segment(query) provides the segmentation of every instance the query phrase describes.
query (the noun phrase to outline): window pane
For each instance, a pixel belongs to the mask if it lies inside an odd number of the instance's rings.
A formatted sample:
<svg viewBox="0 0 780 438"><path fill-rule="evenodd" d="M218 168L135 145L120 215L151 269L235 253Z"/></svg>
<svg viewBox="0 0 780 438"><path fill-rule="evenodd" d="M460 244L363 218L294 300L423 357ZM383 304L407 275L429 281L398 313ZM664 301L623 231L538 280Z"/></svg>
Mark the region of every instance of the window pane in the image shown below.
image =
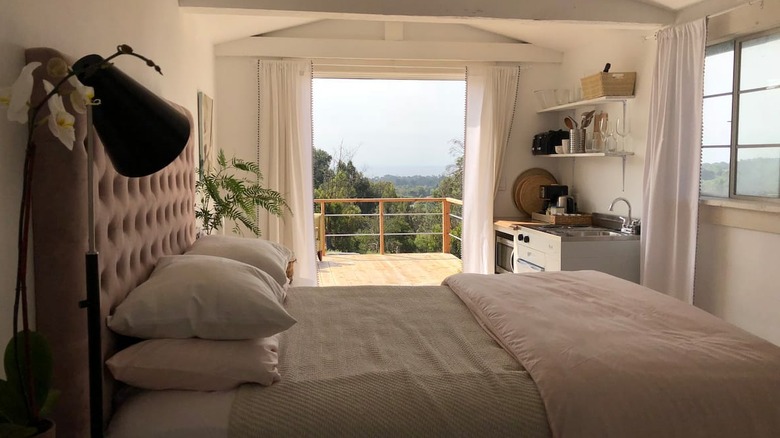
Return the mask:
<svg viewBox="0 0 780 438"><path fill-rule="evenodd" d="M772 86L780 85L780 52L780 34L774 34L747 41L742 44L740 76L740 90L744 90Z"/></svg>
<svg viewBox="0 0 780 438"><path fill-rule="evenodd" d="M730 147L719 147L717 148L702 148L702 154L701 177L701 194L705 196L729 197L729 179L730 157Z"/></svg>
<svg viewBox="0 0 780 438"><path fill-rule="evenodd" d="M780 189L780 147L769 147L765 148L738 148L737 153L737 161L736 194L741 195L756 196L778 198Z"/></svg>
<svg viewBox="0 0 780 438"><path fill-rule="evenodd" d="M734 46L734 42L727 42L706 48L705 57L704 92L704 96L716 94L727 93L733 91L733 80Z"/></svg>
<svg viewBox="0 0 780 438"><path fill-rule="evenodd" d="M780 128L778 124L777 112L780 107L780 88L759 91L740 94L738 145L762 144L780 144Z"/></svg>
<svg viewBox="0 0 780 438"><path fill-rule="evenodd" d="M706 146L723 146L731 144L731 125L732 95L705 98L703 104L703 133L702 144Z"/></svg>

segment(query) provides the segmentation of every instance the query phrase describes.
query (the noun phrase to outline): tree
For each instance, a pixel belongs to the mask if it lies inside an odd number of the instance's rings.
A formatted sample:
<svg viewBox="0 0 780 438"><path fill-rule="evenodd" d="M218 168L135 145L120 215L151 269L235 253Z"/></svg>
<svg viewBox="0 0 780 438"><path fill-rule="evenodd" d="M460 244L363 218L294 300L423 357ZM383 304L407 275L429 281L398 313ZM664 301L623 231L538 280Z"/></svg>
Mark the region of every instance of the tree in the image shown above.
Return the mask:
<svg viewBox="0 0 780 438"><path fill-rule="evenodd" d="M313 182L314 188L320 187L324 181L332 179L333 175L333 171L330 167L332 159L332 156L325 151L315 148L313 152Z"/></svg>
<svg viewBox="0 0 780 438"><path fill-rule="evenodd" d="M450 140L451 145L450 152L456 159L455 164L447 166L446 174L437 187L433 192L433 197L449 197L457 199L462 199L462 192L464 169L464 164L465 146L463 141L455 139Z"/></svg>

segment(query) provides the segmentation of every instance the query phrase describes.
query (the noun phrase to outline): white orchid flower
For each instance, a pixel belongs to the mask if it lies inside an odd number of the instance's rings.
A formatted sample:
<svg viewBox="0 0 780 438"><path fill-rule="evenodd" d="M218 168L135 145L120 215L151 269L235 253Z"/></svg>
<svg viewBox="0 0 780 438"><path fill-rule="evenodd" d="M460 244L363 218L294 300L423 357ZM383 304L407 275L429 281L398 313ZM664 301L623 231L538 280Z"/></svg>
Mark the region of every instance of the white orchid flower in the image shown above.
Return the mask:
<svg viewBox="0 0 780 438"><path fill-rule="evenodd" d="M75 141L75 117L66 111L63 103L62 98L59 94L55 94L47 101L50 112L48 123L49 128L53 135L57 138L71 151ZM52 84L44 80L43 83L45 91L49 94L54 88Z"/></svg>
<svg viewBox="0 0 780 438"><path fill-rule="evenodd" d="M94 98L94 88L86 86L80 83L76 76L72 76L68 79L71 84L75 88L74 92L70 94L70 100L74 110L78 113L82 114L86 113L86 106L91 103Z"/></svg>
<svg viewBox="0 0 780 438"><path fill-rule="evenodd" d="M19 76L10 88L4 88L0 93L0 103L8 106L7 117L9 121L15 121L23 124L28 122L29 103L33 85L33 79L32 72L42 64L39 62L31 62L24 67Z"/></svg>

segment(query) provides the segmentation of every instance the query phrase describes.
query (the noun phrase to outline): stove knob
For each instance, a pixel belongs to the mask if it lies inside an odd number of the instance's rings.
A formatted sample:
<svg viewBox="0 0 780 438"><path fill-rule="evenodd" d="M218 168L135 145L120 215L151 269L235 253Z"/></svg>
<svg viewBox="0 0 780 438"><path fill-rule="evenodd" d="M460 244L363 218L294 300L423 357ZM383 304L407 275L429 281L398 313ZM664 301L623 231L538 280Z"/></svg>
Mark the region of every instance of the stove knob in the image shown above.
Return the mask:
<svg viewBox="0 0 780 438"><path fill-rule="evenodd" d="M524 238L523 234L518 234L517 239L517 240L521 242L523 241L523 236Z"/></svg>
<svg viewBox="0 0 780 438"><path fill-rule="evenodd" d="M525 243L529 243L529 236L525 235L527 236L524 236L523 242Z"/></svg>

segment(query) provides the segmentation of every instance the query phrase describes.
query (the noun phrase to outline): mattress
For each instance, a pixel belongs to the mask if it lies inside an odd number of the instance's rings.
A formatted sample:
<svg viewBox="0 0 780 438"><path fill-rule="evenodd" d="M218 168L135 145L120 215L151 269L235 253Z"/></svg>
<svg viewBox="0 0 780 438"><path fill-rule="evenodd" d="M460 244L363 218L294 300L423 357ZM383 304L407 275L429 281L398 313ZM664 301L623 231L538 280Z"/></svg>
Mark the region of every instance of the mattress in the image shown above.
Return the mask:
<svg viewBox="0 0 780 438"><path fill-rule="evenodd" d="M120 407L109 429L109 437L156 436L223 437L238 438L262 436L508 436L547 437L551 435L539 393L529 374L482 329L462 302L445 286L373 286L369 287L291 288L286 306L298 322L280 338L280 372L283 380L269 387L249 384L228 392L146 391L132 397Z"/></svg>

